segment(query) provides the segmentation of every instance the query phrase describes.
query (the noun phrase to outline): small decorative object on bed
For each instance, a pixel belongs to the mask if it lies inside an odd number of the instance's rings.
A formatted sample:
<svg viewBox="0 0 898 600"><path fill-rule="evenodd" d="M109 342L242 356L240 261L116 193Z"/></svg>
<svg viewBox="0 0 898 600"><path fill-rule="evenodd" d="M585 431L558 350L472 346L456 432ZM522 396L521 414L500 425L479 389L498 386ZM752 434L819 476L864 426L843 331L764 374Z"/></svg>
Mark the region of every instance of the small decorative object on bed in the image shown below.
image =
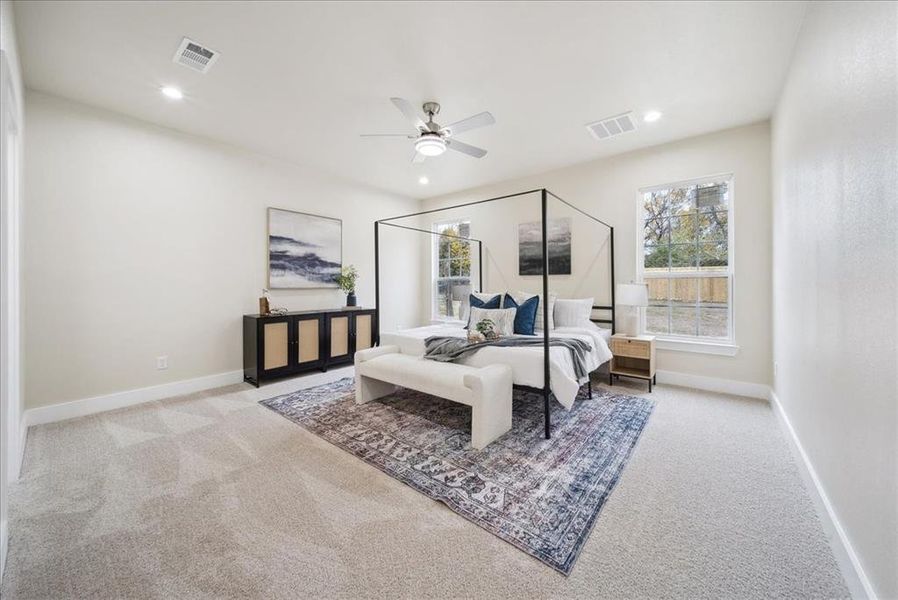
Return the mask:
<svg viewBox="0 0 898 600"><path fill-rule="evenodd" d="M557 219L551 219L547 221L549 275L571 275L571 219L566 217ZM542 275L542 248L541 221L518 224L518 234L519 276L537 276Z"/></svg>
<svg viewBox="0 0 898 600"><path fill-rule="evenodd" d="M495 323L490 319L482 319L475 326L476 331L482 335L485 340L491 340L498 339L500 335L496 328Z"/></svg>
<svg viewBox="0 0 898 600"><path fill-rule="evenodd" d="M269 289L338 288L335 278L341 272L342 254L342 220L274 208L268 208L268 257Z"/></svg>
<svg viewBox="0 0 898 600"><path fill-rule="evenodd" d="M336 282L347 295L346 304L347 307L355 307L357 304L357 299L355 294L356 284L358 277L358 269L353 265L349 265L342 268L340 274L336 276Z"/></svg>

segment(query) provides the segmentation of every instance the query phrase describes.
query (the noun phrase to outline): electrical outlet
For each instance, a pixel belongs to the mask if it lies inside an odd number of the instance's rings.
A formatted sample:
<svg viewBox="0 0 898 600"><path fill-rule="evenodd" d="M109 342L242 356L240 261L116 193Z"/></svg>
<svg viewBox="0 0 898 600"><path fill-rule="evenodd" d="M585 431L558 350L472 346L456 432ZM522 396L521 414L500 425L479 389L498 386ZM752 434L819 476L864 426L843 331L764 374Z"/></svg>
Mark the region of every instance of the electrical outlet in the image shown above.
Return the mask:
<svg viewBox="0 0 898 600"><path fill-rule="evenodd" d="M156 359L157 370L164 370L168 368L168 359L167 355L165 356L158 356Z"/></svg>

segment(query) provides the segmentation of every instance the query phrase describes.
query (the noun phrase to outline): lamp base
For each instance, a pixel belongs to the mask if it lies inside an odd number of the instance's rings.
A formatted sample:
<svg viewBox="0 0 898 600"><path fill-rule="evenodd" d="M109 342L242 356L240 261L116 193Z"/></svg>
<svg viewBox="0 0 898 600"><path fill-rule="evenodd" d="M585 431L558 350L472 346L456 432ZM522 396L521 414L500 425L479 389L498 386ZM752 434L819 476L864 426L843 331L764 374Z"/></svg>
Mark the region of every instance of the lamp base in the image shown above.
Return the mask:
<svg viewBox="0 0 898 600"><path fill-rule="evenodd" d="M638 336L639 320L637 314L629 314L622 319L621 333L630 336Z"/></svg>

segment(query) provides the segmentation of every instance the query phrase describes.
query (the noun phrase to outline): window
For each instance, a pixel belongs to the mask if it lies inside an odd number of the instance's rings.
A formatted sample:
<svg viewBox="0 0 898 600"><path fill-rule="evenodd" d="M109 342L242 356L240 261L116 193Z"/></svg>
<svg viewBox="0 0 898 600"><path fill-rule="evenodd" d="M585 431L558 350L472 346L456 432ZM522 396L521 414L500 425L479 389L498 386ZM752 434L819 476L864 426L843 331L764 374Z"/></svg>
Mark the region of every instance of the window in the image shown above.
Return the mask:
<svg viewBox="0 0 898 600"><path fill-rule="evenodd" d="M731 239L733 194L731 175L640 190L643 233L640 267L641 277L649 287L649 305L646 309L643 330L647 333L657 335L659 339L706 342L714 344L733 344L732 297L733 281Z"/></svg>
<svg viewBox="0 0 898 600"><path fill-rule="evenodd" d="M463 300L471 291L471 243L462 238L470 237L470 221L453 221L434 224L433 230L443 235L434 235L434 270L433 305L433 318L440 320L453 320L462 318L460 313Z"/></svg>

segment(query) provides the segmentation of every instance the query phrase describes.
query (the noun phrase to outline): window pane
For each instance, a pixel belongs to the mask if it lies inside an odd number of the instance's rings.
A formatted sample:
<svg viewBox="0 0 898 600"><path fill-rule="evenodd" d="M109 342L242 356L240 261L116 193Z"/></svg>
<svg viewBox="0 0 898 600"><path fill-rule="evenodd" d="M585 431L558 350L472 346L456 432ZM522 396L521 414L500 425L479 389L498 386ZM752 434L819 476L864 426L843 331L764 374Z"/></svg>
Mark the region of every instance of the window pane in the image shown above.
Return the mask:
<svg viewBox="0 0 898 600"><path fill-rule="evenodd" d="M644 267L646 272L655 272L668 271L669 263L670 247L665 245L663 246L646 246L644 250Z"/></svg>
<svg viewBox="0 0 898 600"><path fill-rule="evenodd" d="M728 214L724 211L716 211L701 214L697 217L699 226L699 239L702 241L727 241Z"/></svg>
<svg viewBox="0 0 898 600"><path fill-rule="evenodd" d="M670 281L671 301L671 334L694 336L698 334L697 311L698 288L700 280L696 278L675 278Z"/></svg>
<svg viewBox="0 0 898 600"><path fill-rule="evenodd" d="M435 305L435 312L437 316L444 317L448 317L451 296L450 295L450 282L447 280L439 280L437 283L436 295L434 299Z"/></svg>
<svg viewBox="0 0 898 600"><path fill-rule="evenodd" d="M700 316L700 325L699 336L724 338L728 336L728 320L729 316L728 303L729 282L727 277L714 277L701 279L699 310Z"/></svg>
<svg viewBox="0 0 898 600"><path fill-rule="evenodd" d="M677 216L686 215L695 212L694 188L686 187L684 188L677 188L670 190L671 216Z"/></svg>
<svg viewBox="0 0 898 600"><path fill-rule="evenodd" d="M644 209L647 218L664 217L669 216L670 210L669 190L657 190L659 191L648 192L644 194Z"/></svg>
<svg viewBox="0 0 898 600"><path fill-rule="evenodd" d="M700 270L725 270L728 262L727 242L716 242L714 243L704 243L699 245L699 266Z"/></svg>
<svg viewBox="0 0 898 600"><path fill-rule="evenodd" d="M699 185L695 190L696 206L699 211L719 210L726 207L728 200L728 187L726 183L708 183Z"/></svg>
<svg viewBox="0 0 898 600"><path fill-rule="evenodd" d="M439 260L439 270L438 277L442 278L450 276L450 260Z"/></svg>
<svg viewBox="0 0 898 600"><path fill-rule="evenodd" d="M671 266L672 270L695 270L697 262L697 249L695 243L671 245Z"/></svg>
<svg viewBox="0 0 898 600"><path fill-rule="evenodd" d="M681 216L672 218L670 227L671 231L671 243L695 243L698 236L698 231L697 226L698 220L696 215L683 215Z"/></svg>
<svg viewBox="0 0 898 600"><path fill-rule="evenodd" d="M669 301L669 279L648 279L649 306L646 309L646 332L653 333L665 334L669 333L669 318L670 314Z"/></svg>
<svg viewBox="0 0 898 600"><path fill-rule="evenodd" d="M445 237L438 237L438 259L445 259L449 258L450 239Z"/></svg>
<svg viewBox="0 0 898 600"><path fill-rule="evenodd" d="M670 219L663 217L650 217L645 220L644 243L650 245L666 244L670 242Z"/></svg>

